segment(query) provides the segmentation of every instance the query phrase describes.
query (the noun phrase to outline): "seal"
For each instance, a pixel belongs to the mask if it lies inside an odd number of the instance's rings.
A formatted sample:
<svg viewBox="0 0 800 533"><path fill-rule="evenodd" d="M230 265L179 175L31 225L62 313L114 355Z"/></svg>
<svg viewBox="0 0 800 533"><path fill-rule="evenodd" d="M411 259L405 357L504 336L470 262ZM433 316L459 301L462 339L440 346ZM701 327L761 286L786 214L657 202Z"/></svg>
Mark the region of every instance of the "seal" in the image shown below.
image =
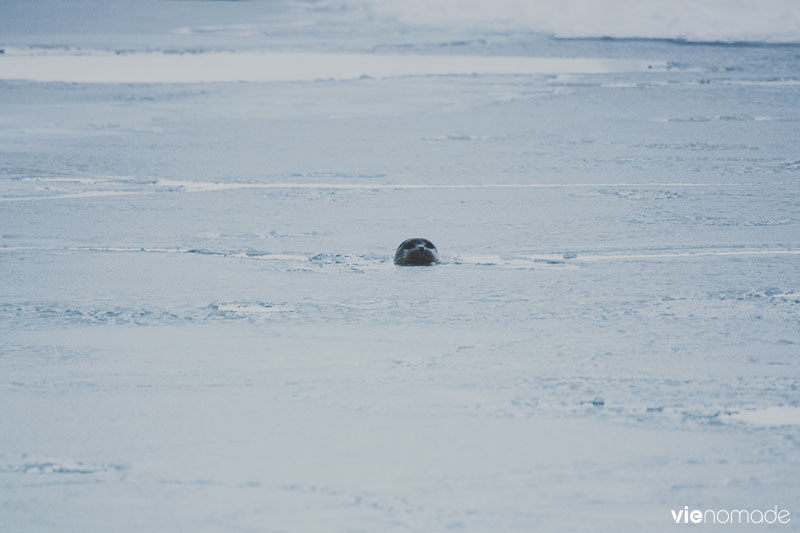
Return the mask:
<svg viewBox="0 0 800 533"><path fill-rule="evenodd" d="M394 260L395 264L402 266L425 266L437 263L439 262L438 251L434 244L429 240L422 238L411 238L403 241L397 249Z"/></svg>

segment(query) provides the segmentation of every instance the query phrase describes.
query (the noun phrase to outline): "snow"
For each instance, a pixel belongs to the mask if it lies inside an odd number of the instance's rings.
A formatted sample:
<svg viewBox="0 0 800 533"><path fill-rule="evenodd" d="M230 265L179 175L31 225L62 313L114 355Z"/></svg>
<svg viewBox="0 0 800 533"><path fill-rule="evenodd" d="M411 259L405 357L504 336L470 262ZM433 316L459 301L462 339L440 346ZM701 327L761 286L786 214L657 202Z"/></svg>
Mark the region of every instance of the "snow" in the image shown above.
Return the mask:
<svg viewBox="0 0 800 533"><path fill-rule="evenodd" d="M533 30L562 38L600 38L604 37L625 38L676 39L697 42L800 42L800 8L794 0L652 0L645 2L633 0L565 0L557 2L550 0L497 0L490 3L479 0L411 0L396 2L389 0L369 0L360 4L371 11L395 17L407 23L418 24L484 26ZM334 1L334 5L348 4Z"/></svg>
<svg viewBox="0 0 800 533"><path fill-rule="evenodd" d="M800 408L776 406L758 410L759 409L747 410L731 414L731 418L758 425L774 426L800 424Z"/></svg>
<svg viewBox="0 0 800 533"><path fill-rule="evenodd" d="M153 53L114 55L83 52L79 54L10 54L0 62L0 78L53 82L82 83L172 83L300 81L357 79L363 77L382 78L421 75L512 74L520 75L541 74L605 73L664 69L667 64L640 60L578 58L542 58L411 55L275 53L253 53L211 52L199 54L175 54Z"/></svg>
<svg viewBox="0 0 800 533"><path fill-rule="evenodd" d="M492 13L460 7L456 17L441 16L445 2L42 2L6 2L0 22L0 354L0 510L4 531L659 531L674 527L671 508L787 508L793 515L800 463L800 300L799 61L793 36L796 10L791 3L700 2L496 3ZM435 242L443 262L433 267L396 267L391 260L399 242L419 235ZM739 41L762 35L758 43L725 45L630 39L634 37ZM561 39L557 37L616 35L624 39ZM267 59L284 61L275 69L259 67Z"/></svg>

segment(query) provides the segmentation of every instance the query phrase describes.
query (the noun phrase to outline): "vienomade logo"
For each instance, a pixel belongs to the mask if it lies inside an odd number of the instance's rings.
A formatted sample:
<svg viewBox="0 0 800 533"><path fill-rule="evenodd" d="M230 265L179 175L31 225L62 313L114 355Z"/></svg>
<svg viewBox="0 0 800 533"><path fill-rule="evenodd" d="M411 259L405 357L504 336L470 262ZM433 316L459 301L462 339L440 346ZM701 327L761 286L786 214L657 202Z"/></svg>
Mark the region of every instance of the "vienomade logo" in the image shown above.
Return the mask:
<svg viewBox="0 0 800 533"><path fill-rule="evenodd" d="M757 509L753 510L735 509L730 510L722 509L716 510L708 509L703 511L698 509L691 510L686 505L681 509L671 511L672 517L676 524L788 524L791 519L789 511L784 509L779 510L777 505L772 508L764 511Z"/></svg>

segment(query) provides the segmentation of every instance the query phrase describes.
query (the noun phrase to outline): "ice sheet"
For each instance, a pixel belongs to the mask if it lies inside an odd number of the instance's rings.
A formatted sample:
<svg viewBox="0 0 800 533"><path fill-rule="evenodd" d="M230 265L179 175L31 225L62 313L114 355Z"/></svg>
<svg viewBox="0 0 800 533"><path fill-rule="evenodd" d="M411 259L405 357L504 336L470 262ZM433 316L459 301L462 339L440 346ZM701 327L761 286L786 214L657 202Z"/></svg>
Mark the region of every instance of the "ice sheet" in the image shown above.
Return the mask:
<svg viewBox="0 0 800 533"><path fill-rule="evenodd" d="M768 43L792 38L793 4L702 3L493 3L496 14L437 15L444 3L63 1L4 2L0 29L0 253L0 513L3 531L664 531L676 527L669 511L689 505L705 508L796 508L800 390L800 256L798 58L795 46ZM398 267L391 261L397 244L415 235L436 243L442 262L430 268ZM560 35L745 40L767 31L763 41L746 45L623 39L553 39L530 28ZM13 64L54 82L7 80ZM294 61L271 71L260 64L269 58Z"/></svg>

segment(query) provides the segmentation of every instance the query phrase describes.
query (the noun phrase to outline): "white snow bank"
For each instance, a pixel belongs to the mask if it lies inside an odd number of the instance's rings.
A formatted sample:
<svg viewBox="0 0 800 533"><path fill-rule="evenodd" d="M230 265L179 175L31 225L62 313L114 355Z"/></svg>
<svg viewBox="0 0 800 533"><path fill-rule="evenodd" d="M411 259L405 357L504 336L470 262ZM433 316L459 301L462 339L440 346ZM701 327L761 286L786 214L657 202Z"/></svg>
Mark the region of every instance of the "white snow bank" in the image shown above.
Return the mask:
<svg viewBox="0 0 800 533"><path fill-rule="evenodd" d="M0 56L0 79L19 79L48 82L91 83L176 83L308 81L334 79L380 78L420 75L517 74L599 73L632 72L666 68L666 62L585 58L561 58L350 54L328 53L241 53L218 52L197 54L142 53L138 54L79 54L66 52L62 55L48 54L9 54Z"/></svg>
<svg viewBox="0 0 800 533"><path fill-rule="evenodd" d="M426 25L525 29L570 38L604 37L625 38L658 38L694 41L749 42L800 42L800 3L794 0L657 0L644 2L636 0L495 0L491 2L483 0L406 0L399 2L392 0L362 0L355 5L365 6L371 12L396 18L406 23Z"/></svg>
<svg viewBox="0 0 800 533"><path fill-rule="evenodd" d="M592 188L649 187L716 187L733 184L707 183L662 182L650 183L460 183L440 184L396 183L298 183L284 182L262 183L222 182L209 182L165 179L161 179L156 182L160 186L180 189L186 192L210 192L243 189L309 189L378 190L384 189L395 190L444 189L486 189L569 188Z"/></svg>
<svg viewBox="0 0 800 533"><path fill-rule="evenodd" d="M763 409L741 411L730 415L730 418L751 424L769 426L792 425L800 424L800 407L770 407Z"/></svg>

